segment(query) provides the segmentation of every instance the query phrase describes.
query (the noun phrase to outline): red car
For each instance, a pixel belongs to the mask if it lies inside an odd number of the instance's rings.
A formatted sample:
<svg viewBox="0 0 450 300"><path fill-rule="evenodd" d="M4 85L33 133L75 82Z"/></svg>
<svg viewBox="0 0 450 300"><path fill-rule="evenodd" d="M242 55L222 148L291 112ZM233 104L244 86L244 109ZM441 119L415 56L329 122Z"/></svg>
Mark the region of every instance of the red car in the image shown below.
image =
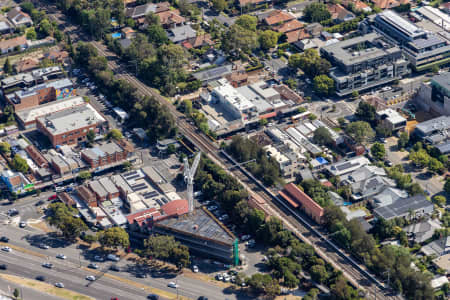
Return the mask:
<svg viewBox="0 0 450 300"><path fill-rule="evenodd" d="M52 195L47 199L49 200L53 200L57 199L57 195L55 194L53 195Z"/></svg>

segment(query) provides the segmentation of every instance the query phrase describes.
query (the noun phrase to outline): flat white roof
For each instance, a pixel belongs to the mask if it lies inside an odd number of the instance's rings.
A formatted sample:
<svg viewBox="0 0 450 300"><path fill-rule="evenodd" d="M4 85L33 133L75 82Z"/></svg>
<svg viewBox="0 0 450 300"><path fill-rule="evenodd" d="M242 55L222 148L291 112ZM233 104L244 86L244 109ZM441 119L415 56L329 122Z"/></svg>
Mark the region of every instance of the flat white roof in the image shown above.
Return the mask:
<svg viewBox="0 0 450 300"><path fill-rule="evenodd" d="M255 108L255 105L249 100L235 89L231 84L227 83L223 83L223 84L217 87L213 90L216 94L223 98L227 101L234 107L241 112L252 108Z"/></svg>
<svg viewBox="0 0 450 300"><path fill-rule="evenodd" d="M397 111L390 108L383 110L377 112L377 115L381 117L381 116L385 115L388 120L393 124L395 124L406 121L406 118L405 118L398 113Z"/></svg>

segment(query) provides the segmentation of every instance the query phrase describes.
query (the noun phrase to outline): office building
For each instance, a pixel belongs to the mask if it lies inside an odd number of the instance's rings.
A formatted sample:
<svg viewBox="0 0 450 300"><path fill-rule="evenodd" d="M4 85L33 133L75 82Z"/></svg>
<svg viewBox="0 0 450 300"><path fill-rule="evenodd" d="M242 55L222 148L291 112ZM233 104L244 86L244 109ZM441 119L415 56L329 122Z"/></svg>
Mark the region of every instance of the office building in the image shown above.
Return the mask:
<svg viewBox="0 0 450 300"><path fill-rule="evenodd" d="M354 91L361 91L371 89L388 83L401 78L408 73L407 62L404 58L400 48L379 34L374 32L362 36L335 43L321 48L321 52L322 56L328 59L335 67L329 72L335 83L336 93L340 96L344 96L350 94Z"/></svg>
<svg viewBox="0 0 450 300"><path fill-rule="evenodd" d="M106 121L104 117L99 113L89 104L75 107L37 118L37 127L39 131L48 137L53 146L69 144L77 144L86 140L87 138L87 132L90 130L99 133L103 132Z"/></svg>
<svg viewBox="0 0 450 300"><path fill-rule="evenodd" d="M407 121L400 113L393 109L389 108L387 109L376 112L376 116L378 121L380 125L388 129L392 132L395 132L404 129L407 123Z"/></svg>
<svg viewBox="0 0 450 300"><path fill-rule="evenodd" d="M249 119L254 115L256 115L257 110L255 105L243 95L224 79L221 80L221 85L213 89L212 93L225 108L225 109L237 119L241 119L245 120Z"/></svg>
<svg viewBox="0 0 450 300"><path fill-rule="evenodd" d="M403 18L394 12L389 10L385 10L377 15L374 20L374 26L375 30L384 34L392 40L400 45L405 55L416 70L421 71L430 68L435 65L439 65L444 64L450 61L450 45L449 36L445 31L433 33L423 29Z"/></svg>
<svg viewBox="0 0 450 300"><path fill-rule="evenodd" d="M82 150L81 155L82 159L87 162L88 165L92 168L96 168L125 160L127 157L128 153L126 149L121 147L115 143L107 143L98 147L90 148Z"/></svg>
<svg viewBox="0 0 450 300"><path fill-rule="evenodd" d="M415 103L423 109L423 110L448 116L450 115L450 72L446 72L432 77L430 81L422 83L415 100Z"/></svg>

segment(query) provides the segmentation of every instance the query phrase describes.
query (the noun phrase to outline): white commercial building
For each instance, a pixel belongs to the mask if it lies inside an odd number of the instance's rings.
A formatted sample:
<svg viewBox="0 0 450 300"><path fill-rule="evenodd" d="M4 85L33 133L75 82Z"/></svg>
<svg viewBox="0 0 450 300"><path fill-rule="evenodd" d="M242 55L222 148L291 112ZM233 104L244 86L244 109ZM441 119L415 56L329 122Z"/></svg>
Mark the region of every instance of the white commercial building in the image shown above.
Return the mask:
<svg viewBox="0 0 450 300"><path fill-rule="evenodd" d="M253 103L235 89L225 78L219 81L221 85L213 89L213 93L217 98L220 103L231 113L234 117L239 118L246 120L251 118L251 116L257 112L256 107Z"/></svg>

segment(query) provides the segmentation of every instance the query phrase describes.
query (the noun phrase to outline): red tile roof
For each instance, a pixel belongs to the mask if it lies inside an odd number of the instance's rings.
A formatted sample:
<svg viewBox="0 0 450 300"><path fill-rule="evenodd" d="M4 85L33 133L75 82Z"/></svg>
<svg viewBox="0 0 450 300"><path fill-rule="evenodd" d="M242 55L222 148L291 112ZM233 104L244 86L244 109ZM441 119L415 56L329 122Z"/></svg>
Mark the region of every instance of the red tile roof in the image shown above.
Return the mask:
<svg viewBox="0 0 450 300"><path fill-rule="evenodd" d="M165 215L170 216L179 216L184 214L188 212L188 201L183 199L178 199L180 200L174 200L162 206L161 209L164 213Z"/></svg>
<svg viewBox="0 0 450 300"><path fill-rule="evenodd" d="M407 0L372 0L373 3L378 7L382 9L391 8L393 8L401 5L402 4L407 4L411 1Z"/></svg>
<svg viewBox="0 0 450 300"><path fill-rule="evenodd" d="M294 16L290 13L285 12L278 10L271 12L264 20L269 25L273 25L282 23L295 19L295 16Z"/></svg>
<svg viewBox="0 0 450 300"><path fill-rule="evenodd" d="M185 18L179 15L179 11L177 10L168 10L166 11L159 12L155 15L159 16L160 22L162 25L179 24L183 23L185 20Z"/></svg>
<svg viewBox="0 0 450 300"><path fill-rule="evenodd" d="M286 42L290 43L294 43L301 40L311 37L309 33L304 29L300 29L298 30L287 32L285 33L286 37L287 37Z"/></svg>
<svg viewBox="0 0 450 300"><path fill-rule="evenodd" d="M304 24L296 19L294 19L273 28L274 30L279 32L284 33L296 30L304 27Z"/></svg>
<svg viewBox="0 0 450 300"><path fill-rule="evenodd" d="M283 191L279 191L280 196L290 203L294 208L296 208L300 205L299 204L285 193Z"/></svg>

